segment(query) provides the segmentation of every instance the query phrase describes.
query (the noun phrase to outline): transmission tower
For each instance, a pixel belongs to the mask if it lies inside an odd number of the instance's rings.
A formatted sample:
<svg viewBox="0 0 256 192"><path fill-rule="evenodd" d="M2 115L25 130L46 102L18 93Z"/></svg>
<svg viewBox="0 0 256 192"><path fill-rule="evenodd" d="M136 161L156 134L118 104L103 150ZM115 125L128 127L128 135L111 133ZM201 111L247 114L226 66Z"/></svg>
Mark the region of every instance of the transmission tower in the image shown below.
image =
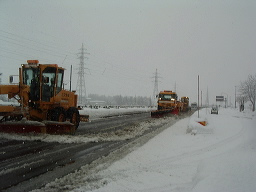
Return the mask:
<svg viewBox="0 0 256 192"><path fill-rule="evenodd" d="M159 76L158 75L157 68L154 74L154 78L153 76L154 80L154 84L153 97L153 102L154 104L156 100L156 96L158 93L158 82Z"/></svg>
<svg viewBox="0 0 256 192"><path fill-rule="evenodd" d="M78 76L77 85L76 89L78 93L78 105L85 105L87 101L86 100L86 95L85 78L85 59L87 59L89 58L84 56L87 54L90 54L85 51L88 49L85 49L82 43L82 48L79 50L82 50L78 53L79 55L79 57L78 57L80 61L78 69Z"/></svg>

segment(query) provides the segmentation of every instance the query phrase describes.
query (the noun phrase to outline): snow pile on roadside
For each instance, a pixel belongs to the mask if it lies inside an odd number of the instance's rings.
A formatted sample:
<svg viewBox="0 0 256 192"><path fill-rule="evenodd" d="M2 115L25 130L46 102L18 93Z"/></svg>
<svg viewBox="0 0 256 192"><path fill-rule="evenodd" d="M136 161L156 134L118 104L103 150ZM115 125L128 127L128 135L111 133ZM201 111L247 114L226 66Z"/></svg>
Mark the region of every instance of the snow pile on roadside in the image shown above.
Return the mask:
<svg viewBox="0 0 256 192"><path fill-rule="evenodd" d="M36 141L49 142L68 143L82 143L93 142L98 141L94 138L89 138L85 136L81 135L82 136L64 135L59 135L41 134L24 134L6 133L0 133L0 138L8 139L12 140L29 141Z"/></svg>
<svg viewBox="0 0 256 192"><path fill-rule="evenodd" d="M107 116L116 115L121 115L126 113L137 112L148 112L154 110L154 108L146 108L148 107L143 108L139 108L133 107L135 108L109 108L111 109L103 108L97 108L99 109L91 108L85 108L79 111L81 115L89 115L89 120L93 120Z"/></svg>
<svg viewBox="0 0 256 192"><path fill-rule="evenodd" d="M219 115L210 115L210 122L214 122L214 130L213 134L199 134L192 136L186 133L190 118L186 118L181 120L152 139L148 143L127 155L126 157L114 163L109 167L99 172L95 170L91 176L84 175L84 178L92 178L94 182L84 184L75 182L75 177L69 179L74 179L74 186L69 185L69 191L78 192L86 191L101 192L138 191L142 192L169 191L195 191L199 192L208 191L255 191L256 185L256 169L255 164L256 158L255 125L256 121L255 114L247 113L243 113L230 109L220 109Z"/></svg>
<svg viewBox="0 0 256 192"><path fill-rule="evenodd" d="M205 109L200 110L199 115L199 119L198 116L198 112L195 112L190 118L187 129L187 133L191 133L192 135L199 134L212 134L214 130L214 126L213 122L211 118L210 109L205 108ZM201 124L199 122L206 123L205 125Z"/></svg>
<svg viewBox="0 0 256 192"><path fill-rule="evenodd" d="M127 140L131 139L135 137L140 136L146 131L150 128L153 127L165 124L171 121L172 121L173 117L167 117L169 118L155 119L151 119L145 122L142 122L132 126L126 127L123 129L115 130L117 131L107 132L101 133L101 132L94 134L89 134L85 136L96 141L110 141Z"/></svg>

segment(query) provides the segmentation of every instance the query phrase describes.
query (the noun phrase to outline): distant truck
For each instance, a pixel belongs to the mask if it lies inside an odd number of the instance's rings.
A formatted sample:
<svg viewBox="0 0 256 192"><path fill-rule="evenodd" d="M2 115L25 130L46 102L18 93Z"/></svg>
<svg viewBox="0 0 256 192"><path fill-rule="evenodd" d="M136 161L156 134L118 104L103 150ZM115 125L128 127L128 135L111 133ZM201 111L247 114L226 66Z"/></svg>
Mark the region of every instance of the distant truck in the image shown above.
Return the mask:
<svg viewBox="0 0 256 192"><path fill-rule="evenodd" d="M167 109L172 109L172 110L176 108L177 106L177 99L178 97L176 93L171 91L165 90L163 91L161 91L158 96L158 110Z"/></svg>
<svg viewBox="0 0 256 192"><path fill-rule="evenodd" d="M187 97L182 97L181 100L178 100L178 96L177 96L176 92L171 91L167 90L163 90L165 91L160 91L160 92L157 96L158 99L157 104L157 110L151 112L151 117L157 117L155 118L161 117L170 113L171 114L179 115L179 112L186 112L190 109L189 106L189 98Z"/></svg>
<svg viewBox="0 0 256 192"><path fill-rule="evenodd" d="M196 102L192 102L194 103L191 103L191 110L197 110L198 107Z"/></svg>
<svg viewBox="0 0 256 192"><path fill-rule="evenodd" d="M183 110L181 111L186 112L190 110L189 103L189 97L184 97L186 96L182 97L181 98L181 103L183 103Z"/></svg>

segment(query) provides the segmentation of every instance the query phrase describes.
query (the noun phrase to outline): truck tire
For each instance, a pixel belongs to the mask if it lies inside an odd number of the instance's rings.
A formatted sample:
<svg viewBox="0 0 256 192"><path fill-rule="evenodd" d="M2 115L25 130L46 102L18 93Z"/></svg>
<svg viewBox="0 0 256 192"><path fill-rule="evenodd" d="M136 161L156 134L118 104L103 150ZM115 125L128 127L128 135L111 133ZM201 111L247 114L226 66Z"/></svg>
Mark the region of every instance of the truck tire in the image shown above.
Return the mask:
<svg viewBox="0 0 256 192"><path fill-rule="evenodd" d="M52 110L51 115L51 120L54 121L62 122L66 121L66 114L64 109L62 108L56 108Z"/></svg>
<svg viewBox="0 0 256 192"><path fill-rule="evenodd" d="M76 128L77 129L79 125L80 121L80 115L78 109L74 107L70 107L72 108L69 108L67 113L68 115L69 120L70 118L70 122L74 124Z"/></svg>

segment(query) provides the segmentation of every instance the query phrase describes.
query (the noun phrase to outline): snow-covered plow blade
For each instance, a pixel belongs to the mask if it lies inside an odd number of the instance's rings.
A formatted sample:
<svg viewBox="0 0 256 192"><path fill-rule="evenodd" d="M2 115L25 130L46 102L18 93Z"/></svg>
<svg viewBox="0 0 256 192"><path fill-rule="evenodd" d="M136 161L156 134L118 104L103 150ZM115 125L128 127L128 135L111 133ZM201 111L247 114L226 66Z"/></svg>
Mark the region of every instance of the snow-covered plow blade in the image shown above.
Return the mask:
<svg viewBox="0 0 256 192"><path fill-rule="evenodd" d="M44 122L43 120L44 124L45 122L46 128L44 133L51 134L71 134L71 135L75 134L76 129L75 125L69 122L60 122L50 121Z"/></svg>
<svg viewBox="0 0 256 192"><path fill-rule="evenodd" d="M62 134L74 134L76 130L75 125L69 122L65 122L45 121L41 122L33 121L7 121L9 122L4 122L0 123L0 132L11 133L33 133Z"/></svg>
<svg viewBox="0 0 256 192"><path fill-rule="evenodd" d="M161 118L165 116L171 115L172 114L177 115L179 114L179 110L177 109L165 109L161 110L151 111L151 117L154 118Z"/></svg>

